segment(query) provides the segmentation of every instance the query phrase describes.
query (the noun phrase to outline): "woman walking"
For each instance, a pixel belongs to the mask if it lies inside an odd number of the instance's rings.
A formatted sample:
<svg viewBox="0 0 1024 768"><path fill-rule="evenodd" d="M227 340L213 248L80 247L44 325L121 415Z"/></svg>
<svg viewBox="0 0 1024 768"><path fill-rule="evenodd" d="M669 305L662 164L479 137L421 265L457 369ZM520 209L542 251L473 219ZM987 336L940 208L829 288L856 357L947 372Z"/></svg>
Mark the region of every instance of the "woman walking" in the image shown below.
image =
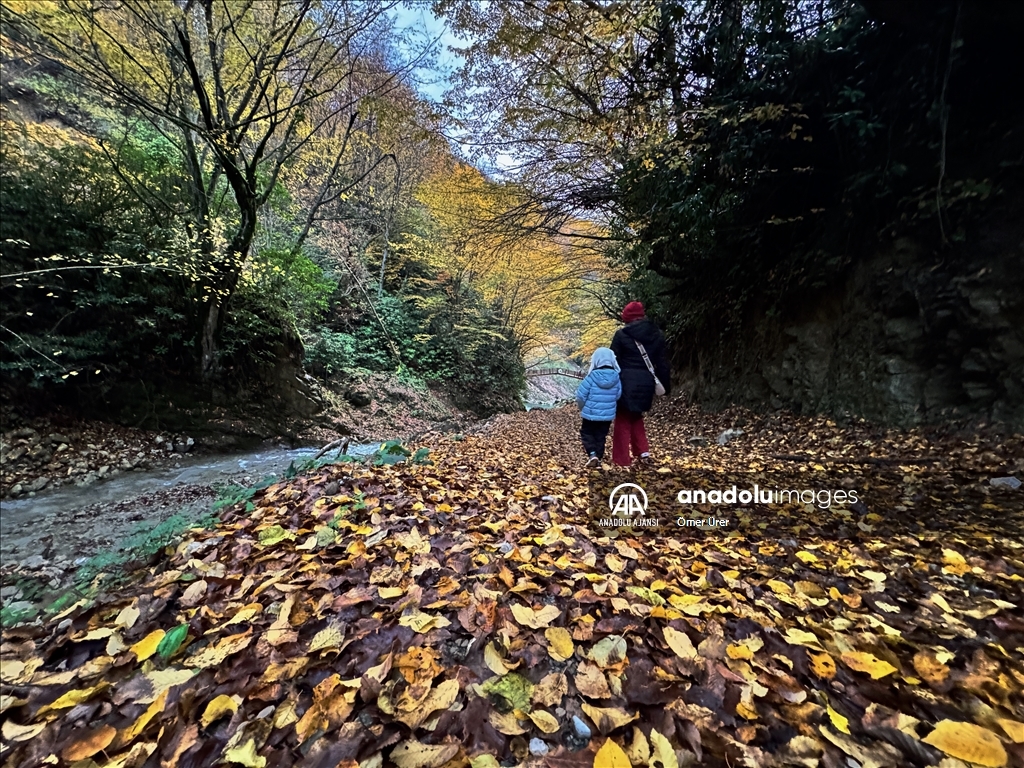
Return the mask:
<svg viewBox="0 0 1024 768"><path fill-rule="evenodd" d="M643 416L651 408L658 383L663 389L662 395L671 390L670 373L664 336L654 323L647 319L642 302L635 301L627 304L620 315L626 325L615 333L610 347L619 365L622 393L618 403L613 429L612 458L616 465L628 467L631 463L631 450L634 457L646 462L650 457Z"/></svg>

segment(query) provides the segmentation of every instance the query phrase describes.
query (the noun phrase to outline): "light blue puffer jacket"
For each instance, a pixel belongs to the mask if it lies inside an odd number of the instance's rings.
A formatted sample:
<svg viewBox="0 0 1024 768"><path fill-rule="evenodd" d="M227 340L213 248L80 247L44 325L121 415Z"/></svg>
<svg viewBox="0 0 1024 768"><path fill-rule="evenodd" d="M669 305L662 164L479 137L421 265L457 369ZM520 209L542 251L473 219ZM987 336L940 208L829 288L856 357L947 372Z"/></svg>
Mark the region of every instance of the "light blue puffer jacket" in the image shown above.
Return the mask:
<svg viewBox="0 0 1024 768"><path fill-rule="evenodd" d="M576 392L576 400L581 409L582 418L593 421L612 421L615 417L617 402L621 394L622 390L618 372L611 368L597 368L586 376L579 386Z"/></svg>

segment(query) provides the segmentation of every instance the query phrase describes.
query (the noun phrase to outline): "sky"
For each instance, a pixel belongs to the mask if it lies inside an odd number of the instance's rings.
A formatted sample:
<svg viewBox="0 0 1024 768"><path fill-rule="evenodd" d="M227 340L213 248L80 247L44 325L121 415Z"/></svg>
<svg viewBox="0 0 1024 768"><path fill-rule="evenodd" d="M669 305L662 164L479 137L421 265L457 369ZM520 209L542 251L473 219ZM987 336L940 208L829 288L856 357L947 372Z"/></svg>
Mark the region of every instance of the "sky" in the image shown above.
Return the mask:
<svg viewBox="0 0 1024 768"><path fill-rule="evenodd" d="M450 47L467 47L469 41L456 35L449 30L446 22L432 14L430 0L406 0L397 5L391 12L399 32L399 46L403 54L414 56L426 43L435 41L436 54L430 65L417 68L413 71L414 86L421 95L433 102L440 104L448 87L448 78L463 64L463 57L451 51ZM494 159L494 165L479 160L475 163L479 169L493 178L501 178L518 164L510 155L499 153ZM464 156L464 147L459 146L458 134L449 137L453 143L452 148L456 153Z"/></svg>
<svg viewBox="0 0 1024 768"><path fill-rule="evenodd" d="M431 4L426 0L406 0L391 11L402 41L407 44L403 53L411 54L425 43L436 40L437 55L432 66L417 68L414 72L417 90L424 96L434 102L440 102L448 86L447 79L462 63L462 58L449 50L449 46L463 46L467 44L465 40L458 37L449 30L444 20L438 18L431 12Z"/></svg>

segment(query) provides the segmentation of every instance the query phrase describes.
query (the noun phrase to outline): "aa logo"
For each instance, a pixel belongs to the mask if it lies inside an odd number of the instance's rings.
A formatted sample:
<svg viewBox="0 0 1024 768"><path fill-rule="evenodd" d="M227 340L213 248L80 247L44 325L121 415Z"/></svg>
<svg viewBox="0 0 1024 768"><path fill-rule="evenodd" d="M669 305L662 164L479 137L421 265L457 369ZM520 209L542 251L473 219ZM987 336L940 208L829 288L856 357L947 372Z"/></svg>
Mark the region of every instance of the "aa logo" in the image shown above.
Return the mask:
<svg viewBox="0 0 1024 768"><path fill-rule="evenodd" d="M648 504L647 495L641 487L632 483L625 483L619 485L612 490L609 499L609 508L614 516L623 517L631 517L636 514L645 515Z"/></svg>

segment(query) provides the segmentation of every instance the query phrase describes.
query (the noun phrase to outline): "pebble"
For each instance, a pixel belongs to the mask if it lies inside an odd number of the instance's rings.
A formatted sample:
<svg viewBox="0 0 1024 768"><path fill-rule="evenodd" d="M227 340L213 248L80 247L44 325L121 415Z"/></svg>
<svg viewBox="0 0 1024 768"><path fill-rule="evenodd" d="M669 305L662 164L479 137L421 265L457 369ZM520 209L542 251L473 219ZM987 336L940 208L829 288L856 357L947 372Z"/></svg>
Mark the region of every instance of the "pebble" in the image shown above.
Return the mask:
<svg viewBox="0 0 1024 768"><path fill-rule="evenodd" d="M1006 488L1012 490L1016 490L1020 488L1022 484L1020 480L1012 476L1008 476L1006 477L1001 477L991 478L989 482L991 486L999 488Z"/></svg>
<svg viewBox="0 0 1024 768"><path fill-rule="evenodd" d="M573 716L572 720L572 724L575 734L582 739L589 740L592 736L592 732L589 726L581 719L577 716Z"/></svg>
<svg viewBox="0 0 1024 768"><path fill-rule="evenodd" d="M542 756L548 754L549 748L547 744L541 739L534 737L529 741L529 751L531 755L538 756Z"/></svg>
<svg viewBox="0 0 1024 768"><path fill-rule="evenodd" d="M20 598L22 593L19 587L11 585L0 588L0 599L4 600Z"/></svg>

